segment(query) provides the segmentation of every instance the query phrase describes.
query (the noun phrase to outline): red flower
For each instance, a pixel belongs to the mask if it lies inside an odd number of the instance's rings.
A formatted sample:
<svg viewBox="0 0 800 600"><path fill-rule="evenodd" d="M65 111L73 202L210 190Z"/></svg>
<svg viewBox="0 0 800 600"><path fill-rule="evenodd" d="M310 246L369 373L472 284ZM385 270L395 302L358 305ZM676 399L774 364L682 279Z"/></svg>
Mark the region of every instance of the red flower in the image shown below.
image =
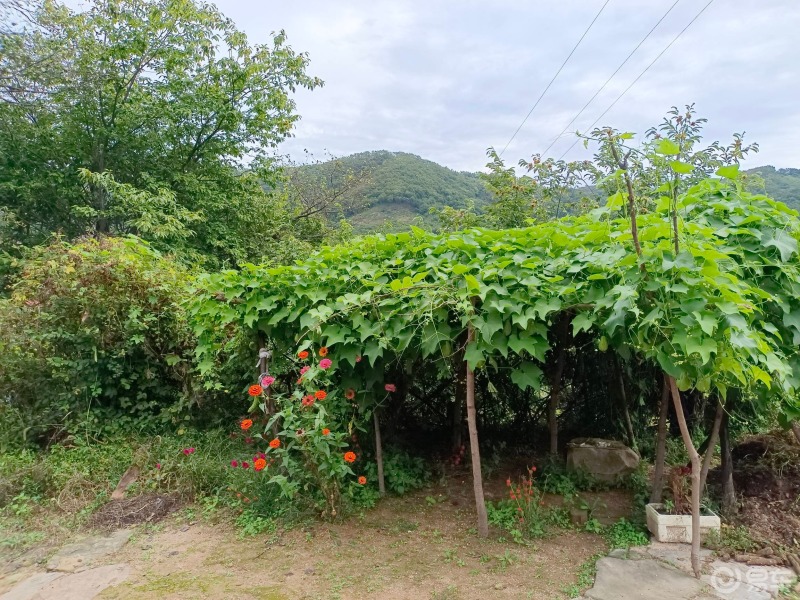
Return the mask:
<svg viewBox="0 0 800 600"><path fill-rule="evenodd" d="M263 391L263 389L259 384L255 384L250 386L248 390L248 394L253 397L261 395Z"/></svg>
<svg viewBox="0 0 800 600"><path fill-rule="evenodd" d="M304 360L308 358L309 354L308 351L303 350L303 351L298 352L298 356L299 358Z"/></svg>
<svg viewBox="0 0 800 600"><path fill-rule="evenodd" d="M158 462L155 466L155 468L160 470L161 468L161 464L159 463Z"/></svg>
<svg viewBox="0 0 800 600"><path fill-rule="evenodd" d="M269 442L269 446L274 449L278 448L280 445L280 440L277 438L275 438Z"/></svg>
<svg viewBox="0 0 800 600"><path fill-rule="evenodd" d="M304 407L310 407L314 404L315 400L313 396L308 395L303 398L301 402Z"/></svg>
<svg viewBox="0 0 800 600"><path fill-rule="evenodd" d="M254 461L254 467L256 471L260 471L263 470L266 466L266 460L260 458Z"/></svg>
<svg viewBox="0 0 800 600"><path fill-rule="evenodd" d="M351 388L346 391L345 395L346 399L351 400L355 398L356 393L354 389Z"/></svg>
<svg viewBox="0 0 800 600"><path fill-rule="evenodd" d="M326 357L328 354L328 348L324 346L319 349L319 355L322 357Z"/></svg>
<svg viewBox="0 0 800 600"><path fill-rule="evenodd" d="M356 461L357 457L355 453L351 451L344 453L344 460L349 463L352 463Z"/></svg>
<svg viewBox="0 0 800 600"><path fill-rule="evenodd" d="M327 397L327 393L323 390L317 390L314 395L317 400L323 400Z"/></svg>
<svg viewBox="0 0 800 600"><path fill-rule="evenodd" d="M506 484L509 488L511 485L511 480L509 477L506 481Z"/></svg>
<svg viewBox="0 0 800 600"><path fill-rule="evenodd" d="M357 363L361 362L362 358L359 354L355 359L356 363Z"/></svg>
<svg viewBox="0 0 800 600"><path fill-rule="evenodd" d="M231 464L231 467L238 467L238 461L234 460L232 460L230 464Z"/></svg>
<svg viewBox="0 0 800 600"><path fill-rule="evenodd" d="M367 479L364 475L358 477L358 482L360 485L364 485L367 483Z"/></svg>
<svg viewBox="0 0 800 600"><path fill-rule="evenodd" d="M242 464L242 468L247 469L249 468L249 463L245 461L243 461Z"/></svg>
<svg viewBox="0 0 800 600"><path fill-rule="evenodd" d="M384 386L386 391L391 393L396 391L396 386L393 384L389 383Z"/></svg>
<svg viewBox="0 0 800 600"><path fill-rule="evenodd" d="M330 429L328 428L323 428L322 431L322 435L326 436L330 434Z"/></svg>
<svg viewBox="0 0 800 600"><path fill-rule="evenodd" d="M250 419L243 419L240 424L240 428L244 431L248 430L252 427L253 423L254 422Z"/></svg>

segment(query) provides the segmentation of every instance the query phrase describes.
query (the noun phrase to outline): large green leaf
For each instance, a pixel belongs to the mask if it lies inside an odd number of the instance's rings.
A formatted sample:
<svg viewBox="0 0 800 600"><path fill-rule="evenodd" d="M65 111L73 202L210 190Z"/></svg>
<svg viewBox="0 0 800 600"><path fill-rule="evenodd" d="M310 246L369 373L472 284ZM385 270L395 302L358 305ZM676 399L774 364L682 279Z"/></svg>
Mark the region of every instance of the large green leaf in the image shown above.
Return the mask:
<svg viewBox="0 0 800 600"><path fill-rule="evenodd" d="M539 389L541 385L542 370L536 364L528 362L524 362L520 366L511 373L511 380L523 391L529 387L535 390Z"/></svg>

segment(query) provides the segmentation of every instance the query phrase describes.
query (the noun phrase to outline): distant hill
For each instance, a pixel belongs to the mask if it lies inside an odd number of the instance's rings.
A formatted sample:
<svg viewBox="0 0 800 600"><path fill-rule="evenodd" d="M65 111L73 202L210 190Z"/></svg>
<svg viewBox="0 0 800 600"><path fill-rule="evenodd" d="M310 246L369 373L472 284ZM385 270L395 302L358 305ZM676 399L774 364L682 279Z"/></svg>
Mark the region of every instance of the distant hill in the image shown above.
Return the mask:
<svg viewBox="0 0 800 600"><path fill-rule="evenodd" d="M463 208L472 202L479 211L492 201L492 196L476 173L455 171L413 154L381 150L364 152L336 159L346 169L356 173L368 170L371 175L367 183L356 191L361 207L351 211L346 216L358 233L371 232L390 224L390 229L405 229L413 223L436 227L437 219L429 214L430 208L454 207ZM748 174L758 174L763 180L763 185L759 182L751 182L752 191L764 193L800 211L800 169L786 168L777 169L768 165L743 171ZM297 167L306 170L324 172L326 163Z"/></svg>
<svg viewBox="0 0 800 600"><path fill-rule="evenodd" d="M800 169L794 168L784 168L776 169L775 167L767 165L744 171L748 174L757 174L764 180L764 186L753 185L753 191L762 192L776 200L783 202L794 209L800 211Z"/></svg>
<svg viewBox="0 0 800 600"><path fill-rule="evenodd" d="M366 202L365 206L346 216L358 232L374 231L390 221L394 229L404 229L420 218L425 225L435 225L437 220L429 214L430 207L441 208L447 205L457 208L465 208L471 201L479 210L492 201L491 195L475 173L455 171L413 154L381 150L358 153L337 159L346 168L358 173L366 169L371 175L368 182L356 192ZM298 167L305 170L324 169L324 164Z"/></svg>

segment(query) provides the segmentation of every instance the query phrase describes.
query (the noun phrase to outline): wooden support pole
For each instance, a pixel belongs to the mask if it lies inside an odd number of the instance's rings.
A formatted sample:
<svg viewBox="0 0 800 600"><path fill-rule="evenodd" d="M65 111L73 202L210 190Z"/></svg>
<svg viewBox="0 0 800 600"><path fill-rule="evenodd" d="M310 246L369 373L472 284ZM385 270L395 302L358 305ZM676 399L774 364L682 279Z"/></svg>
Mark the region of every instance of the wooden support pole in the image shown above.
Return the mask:
<svg viewBox="0 0 800 600"><path fill-rule="evenodd" d="M483 538L488 537L488 519L483 490L480 457L476 419L474 373L467 365L466 382L466 394L467 416L469 433L474 490L478 523L478 535ZM467 345L475 338L471 323L468 328Z"/></svg>
<svg viewBox="0 0 800 600"><path fill-rule="evenodd" d="M659 416L656 446L655 467L652 490L651 489L650 503L660 503L663 498L664 474L665 466L667 427L667 422L669 402L669 390L668 383L665 378L662 385L662 391L659 408Z"/></svg>
<svg viewBox="0 0 800 600"><path fill-rule="evenodd" d="M385 496L385 489L384 468L382 450L382 446L380 428L378 409L377 406L373 412L373 417L375 433L376 456L379 493L381 497Z"/></svg>
<svg viewBox="0 0 800 600"><path fill-rule="evenodd" d="M693 443L686 421L679 391L674 378L670 375L666 375L683 441L691 462L691 483L692 491L691 495L692 527L691 563L694 574L699 579L701 573L700 558L700 522L701 466L700 457Z"/></svg>

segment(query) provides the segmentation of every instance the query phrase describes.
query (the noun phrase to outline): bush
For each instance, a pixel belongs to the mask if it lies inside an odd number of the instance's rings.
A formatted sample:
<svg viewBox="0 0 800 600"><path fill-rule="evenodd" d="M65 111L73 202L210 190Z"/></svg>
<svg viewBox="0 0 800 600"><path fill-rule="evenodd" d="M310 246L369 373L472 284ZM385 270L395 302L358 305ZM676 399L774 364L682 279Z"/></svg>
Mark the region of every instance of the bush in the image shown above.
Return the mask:
<svg viewBox="0 0 800 600"><path fill-rule="evenodd" d="M0 301L0 351L4 356L0 380L0 412L17 425L4 425L0 444L7 447L15 442L48 441L79 432L88 438L116 431L153 430L183 415L194 399L189 373L193 342L180 304L188 279L187 272L136 237L85 239L74 244L59 241L40 249L27 259L8 299Z"/></svg>
<svg viewBox="0 0 800 600"><path fill-rule="evenodd" d="M384 478L387 491L397 495L402 495L411 491L422 488L430 479L430 473L423 458L412 456L403 450L387 447L383 451L384 473ZM371 462L365 466L365 473L370 481L377 482L377 463Z"/></svg>

